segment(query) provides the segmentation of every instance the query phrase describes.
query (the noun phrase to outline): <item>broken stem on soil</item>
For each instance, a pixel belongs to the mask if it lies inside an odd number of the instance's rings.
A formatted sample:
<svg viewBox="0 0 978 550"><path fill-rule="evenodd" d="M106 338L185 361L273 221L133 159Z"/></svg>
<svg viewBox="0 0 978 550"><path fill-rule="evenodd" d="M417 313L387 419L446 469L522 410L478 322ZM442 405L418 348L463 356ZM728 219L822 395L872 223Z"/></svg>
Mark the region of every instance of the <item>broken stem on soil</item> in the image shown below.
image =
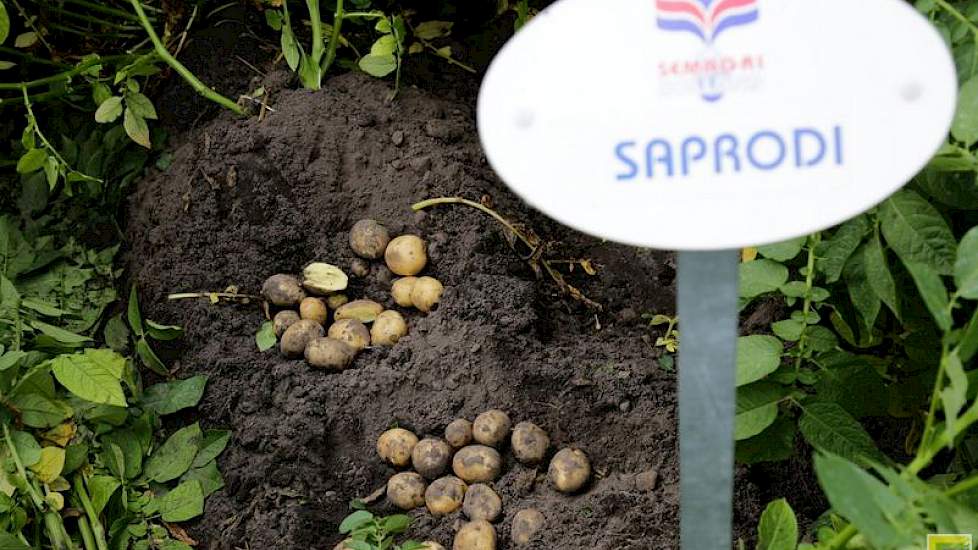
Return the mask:
<svg viewBox="0 0 978 550"><path fill-rule="evenodd" d="M192 299L201 298L205 298L213 301L215 297L219 299L221 298L235 300L258 300L262 298L255 295L244 294L231 292L195 292L191 293L179 293L169 294L166 299L171 300Z"/></svg>

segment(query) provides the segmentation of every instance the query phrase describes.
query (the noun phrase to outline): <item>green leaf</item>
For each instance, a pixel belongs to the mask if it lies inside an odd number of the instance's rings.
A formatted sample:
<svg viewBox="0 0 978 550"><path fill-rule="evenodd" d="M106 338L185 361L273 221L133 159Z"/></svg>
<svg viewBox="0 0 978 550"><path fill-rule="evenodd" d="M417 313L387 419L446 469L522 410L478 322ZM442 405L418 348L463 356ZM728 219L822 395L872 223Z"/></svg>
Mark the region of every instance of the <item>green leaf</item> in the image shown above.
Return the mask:
<svg viewBox="0 0 978 550"><path fill-rule="evenodd" d="M88 479L87 486L89 492L92 505L96 515L100 515L106 504L118 488L121 487L121 482L112 476L100 475L95 475Z"/></svg>
<svg viewBox="0 0 978 550"><path fill-rule="evenodd" d="M127 316L130 327L137 336L144 336L144 327L142 317L139 306L137 288L134 283L131 287L127 308Z"/></svg>
<svg viewBox="0 0 978 550"><path fill-rule="evenodd" d="M92 84L92 99L96 106L100 106L107 100L112 97L112 93L111 89L107 84L100 82L96 82Z"/></svg>
<svg viewBox="0 0 978 550"><path fill-rule="evenodd" d="M419 23L414 29L414 35L418 38L424 40L432 40L438 38L445 37L449 35L452 29L453 23L446 21L439 21L435 20Z"/></svg>
<svg viewBox="0 0 978 550"><path fill-rule="evenodd" d="M880 299L873 290L869 282L868 275L866 271L864 245L853 254L847 262L843 271L849 296L867 332L875 325L882 303Z"/></svg>
<svg viewBox="0 0 978 550"><path fill-rule="evenodd" d="M200 482L203 494L205 498L211 494L223 488L225 484L222 476L217 466L216 461L211 460L202 466L193 468L186 473L180 480L185 481L195 480Z"/></svg>
<svg viewBox="0 0 978 550"><path fill-rule="evenodd" d="M278 341L274 330L274 323L270 321L266 321L261 326L255 337L257 346L260 352L263 352L274 347Z"/></svg>
<svg viewBox="0 0 978 550"><path fill-rule="evenodd" d="M125 364L125 358L111 350L103 349L87 349L84 353L59 355L52 360L52 372L59 383L75 395L83 399L96 403L125 407L126 402L120 381Z"/></svg>
<svg viewBox="0 0 978 550"><path fill-rule="evenodd" d="M136 143L148 149L151 149L149 130L145 119L130 108L124 109L124 120L123 125L128 136Z"/></svg>
<svg viewBox="0 0 978 550"><path fill-rule="evenodd" d="M151 101L148 97L141 93L127 93L125 97L126 106L135 114L145 119L156 120L158 117L155 109Z"/></svg>
<svg viewBox="0 0 978 550"><path fill-rule="evenodd" d="M32 550L31 546L23 542L13 534L2 531L0 531L0 550ZM0 37L3 36L2 32L3 28L0 28ZM0 2L0 9L2 9L3 4Z"/></svg>
<svg viewBox="0 0 978 550"><path fill-rule="evenodd" d="M378 78L386 76L395 71L397 67L397 59L392 53L385 55L367 55L361 58L359 62L359 66L365 73Z"/></svg>
<svg viewBox="0 0 978 550"><path fill-rule="evenodd" d="M962 362L966 363L978 353L978 309L976 309L971 319L964 329L956 350Z"/></svg>
<svg viewBox="0 0 978 550"><path fill-rule="evenodd" d="M152 349L144 336L138 340L136 346L136 350L137 354L145 365L153 371L162 376L169 376L169 372L165 365Z"/></svg>
<svg viewBox="0 0 978 550"><path fill-rule="evenodd" d="M794 258L800 253L807 241L807 236L803 236L791 240L758 247L757 249L760 254L765 257L780 262L785 262Z"/></svg>
<svg viewBox="0 0 978 550"><path fill-rule="evenodd" d="M121 314L117 314L108 320L104 329L104 338L107 345L116 352L123 353L127 350L129 346L130 332L122 318Z"/></svg>
<svg viewBox="0 0 978 550"><path fill-rule="evenodd" d="M0 356L0 372L4 371L17 365L28 353L17 350L15 351L9 351Z"/></svg>
<svg viewBox="0 0 978 550"><path fill-rule="evenodd" d="M201 484L198 480L190 480L180 484L175 488L158 499L158 508L163 520L169 522L183 522L203 514L204 504L204 496Z"/></svg>
<svg viewBox="0 0 978 550"><path fill-rule="evenodd" d="M951 133L953 137L971 147L978 139L978 77L973 77L960 87L957 106L951 129Z"/></svg>
<svg viewBox="0 0 978 550"><path fill-rule="evenodd" d="M798 528L795 514L785 499L779 499L768 504L761 516L758 531L757 550L795 550L798 540Z"/></svg>
<svg viewBox="0 0 978 550"><path fill-rule="evenodd" d="M827 283L833 283L838 281L843 273L843 269L849 259L857 249L863 238L871 229L865 215L861 215L843 224L835 233L831 239L820 244L817 250L817 255L816 265L819 271L824 272Z"/></svg>
<svg viewBox="0 0 978 550"><path fill-rule="evenodd" d="M168 415L183 409L196 406L202 397L207 380L206 375L197 375L187 379L156 384L146 389L141 402L143 408L154 412L160 415Z"/></svg>
<svg viewBox="0 0 978 550"><path fill-rule="evenodd" d="M905 189L899 191L884 202L880 209L881 229L887 242L904 262L922 263L930 266L941 275L948 275L953 273L957 244L947 223L934 206L913 191Z"/></svg>
<svg viewBox="0 0 978 550"><path fill-rule="evenodd" d="M3 1L0 1L0 44L3 44L8 36L9 36L10 24L9 16Z"/></svg>
<svg viewBox="0 0 978 550"><path fill-rule="evenodd" d="M32 47L38 40L38 34L33 31L28 31L20 34L15 37L14 47L22 49Z"/></svg>
<svg viewBox="0 0 978 550"><path fill-rule="evenodd" d="M30 149L23 155L19 159L16 166L17 173L22 174L27 174L35 171L41 169L47 160L48 154L45 149Z"/></svg>
<svg viewBox="0 0 978 550"><path fill-rule="evenodd" d="M867 241L863 251L863 262L866 278L872 291L889 307L899 321L901 317L896 286L888 265L886 256L878 235L874 234Z"/></svg>
<svg viewBox="0 0 978 550"><path fill-rule="evenodd" d="M780 366L783 349L783 343L773 336L765 335L751 335L738 338L737 343L737 356L736 360L737 370L736 386L739 387L759 380L776 370Z"/></svg>
<svg viewBox="0 0 978 550"><path fill-rule="evenodd" d="M348 534L368 523L374 519L374 515L368 511L364 510L358 510L347 516L341 523L339 527L339 534Z"/></svg>
<svg viewBox="0 0 978 550"><path fill-rule="evenodd" d="M41 460L41 447L33 436L26 432L11 430L11 438L14 447L22 463L26 468L37 463Z"/></svg>
<svg viewBox="0 0 978 550"><path fill-rule="evenodd" d="M740 264L739 270L740 274L739 291L741 298L752 298L762 294L776 291L787 282L789 273L787 267L772 260L762 259Z"/></svg>
<svg viewBox="0 0 978 550"><path fill-rule="evenodd" d="M369 55L376 56L387 56L395 53L397 48L397 40L392 34L386 34L377 39L372 45Z"/></svg>
<svg viewBox="0 0 978 550"><path fill-rule="evenodd" d="M127 429L125 430L111 432L102 436L102 445L111 444L117 447L122 454L121 468L119 472L120 478L129 479L135 479L142 471L143 448L140 442L132 430Z"/></svg>
<svg viewBox="0 0 978 550"><path fill-rule="evenodd" d="M145 465L144 472L147 478L161 483L175 479L184 474L191 466L196 455L199 451L203 436L200 426L196 423L178 430L171 436L150 456Z"/></svg>
<svg viewBox="0 0 978 550"><path fill-rule="evenodd" d="M192 466L194 468L200 468L213 461L223 452L230 440L231 432L226 430L208 430L205 434L201 443L200 449L194 459Z"/></svg>
<svg viewBox="0 0 978 550"><path fill-rule="evenodd" d="M957 353L953 352L946 356L943 362L944 371L948 378L948 385L941 391L941 396L947 428L952 436L957 434L956 421L961 410L965 405L969 386L962 362Z"/></svg>
<svg viewBox="0 0 978 550"><path fill-rule="evenodd" d="M401 533L407 530L412 521L410 516L403 514L396 514L383 518L381 521L382 528L388 532L394 534Z"/></svg>
<svg viewBox="0 0 978 550"><path fill-rule="evenodd" d="M794 342L799 340L807 324L799 320L791 319L776 322L771 325L772 330L776 336L785 341Z"/></svg>
<svg viewBox="0 0 978 550"><path fill-rule="evenodd" d="M63 402L50 399L40 394L34 393L21 394L10 399L11 403L20 410L22 422L27 426L34 428L52 428L71 416L73 412L71 408Z"/></svg>
<svg viewBox="0 0 978 550"><path fill-rule="evenodd" d="M173 325L163 325L147 319L145 322L146 324L146 331L150 337L158 341L168 341L176 339L183 335L183 329L181 326Z"/></svg>
<svg viewBox="0 0 978 550"><path fill-rule="evenodd" d="M756 436L736 442L736 455L737 461L746 464L786 460L793 455L796 429L794 420L782 414L772 425Z"/></svg>
<svg viewBox="0 0 978 550"><path fill-rule="evenodd" d="M815 326L810 326L806 332L805 336L807 344L816 352L821 353L833 350L838 346L838 339L832 331L825 327L819 325Z"/></svg>
<svg viewBox="0 0 978 550"><path fill-rule="evenodd" d="M281 48L285 59L290 69L294 71L298 68L301 56L301 51L290 26L287 24L282 26L281 41Z"/></svg>
<svg viewBox="0 0 978 550"><path fill-rule="evenodd" d="M938 327L945 332L950 330L953 322L949 308L949 296L939 273L928 264L904 261L904 265L910 273L927 308L932 315Z"/></svg>
<svg viewBox="0 0 978 550"><path fill-rule="evenodd" d="M111 123L118 119L123 112L123 98L120 96L111 96L102 101L99 105L95 113L95 121L99 123Z"/></svg>
<svg viewBox="0 0 978 550"><path fill-rule="evenodd" d="M872 439L862 426L844 409L839 404L828 402L815 402L803 405L803 413L799 421L799 430L812 447L822 451L832 453L850 460L879 459L881 455Z"/></svg>
<svg viewBox="0 0 978 550"><path fill-rule="evenodd" d="M82 344L92 341L89 337L77 334L56 326L33 319L30 323L32 327L59 342L70 344Z"/></svg>
<svg viewBox="0 0 978 550"><path fill-rule="evenodd" d="M88 445L84 443L75 443L67 446L66 449L66 456L65 465L63 471L63 475L68 475L84 465L88 457Z"/></svg>
<svg viewBox="0 0 978 550"><path fill-rule="evenodd" d="M277 31L281 31L283 22L281 12L273 9L266 9L264 12L266 23L272 30Z"/></svg>
<svg viewBox="0 0 978 550"><path fill-rule="evenodd" d="M778 404L784 397L786 393L783 386L767 382L757 382L737 389L735 426L735 440L740 441L754 436L762 432L774 422L778 413Z"/></svg>
<svg viewBox="0 0 978 550"><path fill-rule="evenodd" d="M958 295L966 299L978 300L978 225L966 233L959 244L957 258L954 267L954 277Z"/></svg>

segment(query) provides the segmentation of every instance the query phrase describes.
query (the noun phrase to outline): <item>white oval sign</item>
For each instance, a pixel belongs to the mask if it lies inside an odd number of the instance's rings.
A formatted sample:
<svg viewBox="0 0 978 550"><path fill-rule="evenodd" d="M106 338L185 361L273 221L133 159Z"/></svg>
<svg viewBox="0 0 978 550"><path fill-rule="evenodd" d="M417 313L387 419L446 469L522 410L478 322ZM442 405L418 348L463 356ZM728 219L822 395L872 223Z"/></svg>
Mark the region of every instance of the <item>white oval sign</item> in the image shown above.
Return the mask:
<svg viewBox="0 0 978 550"><path fill-rule="evenodd" d="M537 16L500 51L484 78L478 105L478 127L489 161L503 180L532 205L571 227L619 242L663 248L696 250L732 248L785 240L840 223L881 201L921 169L945 138L954 113L957 87L954 63L941 37L928 21L902 0L561 0Z"/></svg>

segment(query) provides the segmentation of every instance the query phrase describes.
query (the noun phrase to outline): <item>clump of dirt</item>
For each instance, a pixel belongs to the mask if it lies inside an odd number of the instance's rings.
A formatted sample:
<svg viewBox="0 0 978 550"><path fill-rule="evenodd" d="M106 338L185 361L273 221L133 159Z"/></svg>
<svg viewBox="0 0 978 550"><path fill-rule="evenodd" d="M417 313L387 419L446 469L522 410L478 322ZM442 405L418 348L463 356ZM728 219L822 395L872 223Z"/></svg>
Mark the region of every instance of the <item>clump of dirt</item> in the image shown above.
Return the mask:
<svg viewBox="0 0 978 550"><path fill-rule="evenodd" d="M220 460L227 486L208 500L205 516L189 527L206 548L332 548L340 539L335 527L349 513L348 502L381 487L394 471L381 463L374 450L377 435L394 424L438 437L450 421L496 407L508 411L515 421L531 420L549 431L555 448L577 445L590 455L597 476L581 496L558 495L545 481L546 465L536 469L519 465L507 451L504 476L494 485L504 500L504 515L497 525L502 549L508 549L512 516L526 506L543 511L549 525L528 549L643 549L678 546L678 469L675 376L658 365L653 333L638 315L644 312L673 312L674 266L668 254L608 244L564 228L525 206L505 189L486 163L474 127L474 103L442 99L416 89L404 89L396 101L387 103L389 84L354 74L331 78L323 91L282 90L271 96L273 111L261 120L222 115L187 136L168 169L142 180L129 205L130 268L150 318L185 326L188 336L172 352L178 376L205 373L211 378L200 411L205 424L233 429L235 439ZM347 241L349 227L364 216L380 220L394 233L417 233L430 241L428 273L447 285L440 307L429 315L405 310L411 333L391 349L368 349L342 374L330 374L255 348L254 335L264 318L257 305L212 305L205 300L167 302L167 293L237 287L256 294L264 278L277 272L298 272L308 261L326 261L347 268L354 258ZM411 203L435 196L489 197L500 213L533 226L565 258L589 258L600 270L592 278L579 269L566 277L606 309L597 314L558 292L548 279L538 279L509 245L503 229L484 214L464 206L440 207L419 215L410 211ZM374 299L392 308L389 271L377 262L366 279L352 279L349 295ZM462 516L435 519L417 509L411 535L449 545Z"/></svg>

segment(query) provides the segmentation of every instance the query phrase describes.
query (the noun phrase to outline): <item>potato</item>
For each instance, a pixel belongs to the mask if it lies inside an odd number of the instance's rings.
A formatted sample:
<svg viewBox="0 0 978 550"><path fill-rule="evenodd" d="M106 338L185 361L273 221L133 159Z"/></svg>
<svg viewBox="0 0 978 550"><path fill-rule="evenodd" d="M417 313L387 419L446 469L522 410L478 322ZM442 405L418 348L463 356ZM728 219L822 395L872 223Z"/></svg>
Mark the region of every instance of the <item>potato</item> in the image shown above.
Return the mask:
<svg viewBox="0 0 978 550"><path fill-rule="evenodd" d="M300 302L299 313L301 318L315 321L321 325L325 324L327 318L328 312L326 304L321 299L312 297L307 297Z"/></svg>
<svg viewBox="0 0 978 550"><path fill-rule="evenodd" d="M420 550L446 550L444 546L437 542L433 541L425 541L421 546Z"/></svg>
<svg viewBox="0 0 978 550"><path fill-rule="evenodd" d="M348 297L344 294L332 294L326 298L326 303L329 309L336 311L335 310L349 302Z"/></svg>
<svg viewBox="0 0 978 550"><path fill-rule="evenodd" d="M299 320L287 328L280 339L280 347L282 354L289 358L297 358L303 355L308 344L315 339L323 336L324 332L323 327L317 322L310 320Z"/></svg>
<svg viewBox="0 0 978 550"><path fill-rule="evenodd" d="M395 475L388 481L386 493L389 501L402 510L411 510L425 504L425 497L426 485L425 481L419 474L412 472L403 472Z"/></svg>
<svg viewBox="0 0 978 550"><path fill-rule="evenodd" d="M370 270L369 264L361 258L356 258L351 262L350 269L352 275L359 278L365 278L369 274Z"/></svg>
<svg viewBox="0 0 978 550"><path fill-rule="evenodd" d="M489 446L497 447L507 439L512 425L510 418L506 413L500 410L489 410L477 416L473 424L473 437L476 442Z"/></svg>
<svg viewBox="0 0 978 550"><path fill-rule="evenodd" d="M340 340L329 337L314 338L306 347L304 354L306 360L311 366L315 367L341 371L348 367L355 358L356 350L348 344Z"/></svg>
<svg viewBox="0 0 978 550"><path fill-rule="evenodd" d="M550 439L546 432L536 425L530 422L522 422L517 424L512 433L511 444L515 457L524 464L533 465L543 461L550 444Z"/></svg>
<svg viewBox="0 0 978 550"><path fill-rule="evenodd" d="M418 278L411 276L396 279L393 283L391 293L396 304L402 307L413 307L414 304L411 298L411 293Z"/></svg>
<svg viewBox="0 0 978 550"><path fill-rule="evenodd" d="M431 479L435 479L442 475L447 469L452 457L453 452L450 446L442 440L433 438L425 438L418 443L414 448L412 452L412 465L415 470L424 477Z"/></svg>
<svg viewBox="0 0 978 550"><path fill-rule="evenodd" d="M404 336L408 333L408 327L403 317L399 312L392 310L387 310L380 313L376 318L370 330L371 339L374 345L385 346L393 346Z"/></svg>
<svg viewBox="0 0 978 550"><path fill-rule="evenodd" d="M584 452L578 449L567 448L558 452L551 461L548 472L549 478L557 490L566 493L574 493L581 489L588 481L591 475L591 466L588 458Z"/></svg>
<svg viewBox="0 0 978 550"><path fill-rule="evenodd" d="M276 336L280 338L282 335L291 325L300 320L300 314L293 310L282 310L273 316L273 325Z"/></svg>
<svg viewBox="0 0 978 550"><path fill-rule="evenodd" d="M512 541L515 546L520 546L528 544L539 530L543 528L545 521L543 514L537 510L532 508L518 511L514 517L511 532Z"/></svg>
<svg viewBox="0 0 978 550"><path fill-rule="evenodd" d="M453 470L456 476L469 483L487 482L492 481L499 477L502 467L502 460L499 452L490 447L479 445L471 445L458 450L453 459Z"/></svg>
<svg viewBox="0 0 978 550"><path fill-rule="evenodd" d="M387 247L384 255L387 266L394 274L405 276L412 276L421 272L427 263L426 244L421 238L413 235L402 235L391 240Z"/></svg>
<svg viewBox="0 0 978 550"><path fill-rule="evenodd" d="M370 345L371 341L370 333L364 324L355 319L340 319L332 324L329 328L327 334L330 337L344 342L357 351L360 351Z"/></svg>
<svg viewBox="0 0 978 550"><path fill-rule="evenodd" d="M477 520L466 524L459 530L455 537L454 541L453 550L496 550L497 538L494 527L489 523L483 520Z"/></svg>
<svg viewBox="0 0 978 550"><path fill-rule="evenodd" d="M285 307L295 306L305 297L305 293L296 278L290 275L282 274L277 274L266 279L262 286L262 294L269 302L276 306Z"/></svg>
<svg viewBox="0 0 978 550"><path fill-rule="evenodd" d="M443 516L454 512L463 506L463 501L467 488L466 484L461 480L454 476L448 476L438 479L431 483L425 492L425 503L430 512L436 516Z"/></svg>
<svg viewBox="0 0 978 550"><path fill-rule="evenodd" d="M370 219L363 219L355 223L351 229L349 239L350 245L352 249L358 256L368 259L376 259L381 257L384 253L390 241L389 232L385 227L374 220Z"/></svg>
<svg viewBox="0 0 978 550"><path fill-rule="evenodd" d="M472 423L465 419L456 419L449 424L445 430L445 439L454 449L459 449L468 445L472 442L473 438L472 427Z"/></svg>
<svg viewBox="0 0 978 550"><path fill-rule="evenodd" d="M417 279L412 289L410 298L414 306L421 311L426 312L432 311L440 300L444 290L442 283L436 279L428 276L424 276Z"/></svg>
<svg viewBox="0 0 978 550"><path fill-rule="evenodd" d="M384 309L382 305L374 301L366 299L361 299L346 303L335 310L334 315L334 320L347 319L356 319L365 324L373 322L376 318Z"/></svg>
<svg viewBox="0 0 978 550"><path fill-rule="evenodd" d="M348 277L338 266L320 262L316 262L308 265L303 271L303 285L305 289L315 294L324 295L334 292L346 289L348 285Z"/></svg>
<svg viewBox="0 0 978 550"><path fill-rule="evenodd" d="M500 515L502 511L502 501L498 494L490 487L484 484L473 484L465 494L463 505L463 511L470 520L485 520L493 523Z"/></svg>
<svg viewBox="0 0 978 550"><path fill-rule="evenodd" d="M415 434L407 430L400 428L394 428L383 433L379 438L377 444L377 451L381 458L387 462L395 466L402 467L408 466L411 461L413 449L418 444L418 439Z"/></svg>

